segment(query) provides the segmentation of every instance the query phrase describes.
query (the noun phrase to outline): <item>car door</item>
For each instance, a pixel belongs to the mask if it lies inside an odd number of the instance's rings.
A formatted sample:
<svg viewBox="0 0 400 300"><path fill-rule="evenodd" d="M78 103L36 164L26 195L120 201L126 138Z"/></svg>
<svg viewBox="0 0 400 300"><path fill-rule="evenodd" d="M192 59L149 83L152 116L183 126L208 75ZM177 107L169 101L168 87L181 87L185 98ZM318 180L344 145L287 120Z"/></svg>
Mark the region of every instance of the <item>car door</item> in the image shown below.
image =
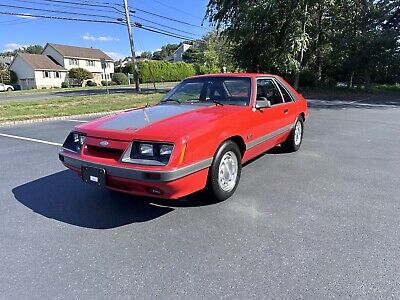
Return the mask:
<svg viewBox="0 0 400 300"><path fill-rule="evenodd" d="M277 85L283 98L284 104L282 105L284 113L282 123L283 121L286 126L290 126L294 124L298 116L298 110L295 102L293 98L287 90L287 89L278 79L274 79L275 84Z"/></svg>
<svg viewBox="0 0 400 300"><path fill-rule="evenodd" d="M287 116L290 110L287 106L288 104L284 102L282 94L276 83L274 78L265 77L256 79L256 100L268 100L271 105L270 107L261 109L253 109L253 116L251 132L252 139L248 144L247 148L259 147L259 150L266 150L276 145L276 140L284 133L288 131L289 118Z"/></svg>

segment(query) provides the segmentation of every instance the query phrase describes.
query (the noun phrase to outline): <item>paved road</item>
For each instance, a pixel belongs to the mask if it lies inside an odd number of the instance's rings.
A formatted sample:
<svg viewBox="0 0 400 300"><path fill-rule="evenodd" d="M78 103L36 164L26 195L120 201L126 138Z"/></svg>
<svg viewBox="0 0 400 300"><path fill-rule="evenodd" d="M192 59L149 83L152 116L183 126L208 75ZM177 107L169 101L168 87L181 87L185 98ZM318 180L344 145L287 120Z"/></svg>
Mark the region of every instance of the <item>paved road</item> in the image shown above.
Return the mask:
<svg viewBox="0 0 400 300"><path fill-rule="evenodd" d="M58 161L56 146L0 136L0 299L76 299L189 298L304 298L308 299L341 298L400 298L400 137L400 110L398 106L357 103L326 102L314 100L310 102L312 115L306 125L306 134L301 150L293 155L271 151L244 167L242 180L235 195L226 201L212 205L202 205L198 195L181 202L153 201L101 190L82 183L78 177L62 167ZM1 133L61 143L75 122L58 121L38 124L0 128Z"/></svg>
<svg viewBox="0 0 400 300"><path fill-rule="evenodd" d="M55 90L47 92L34 92L27 94L19 94L18 92L5 95L6 94L0 94L0 103L3 102L34 100L42 100L58 98L62 97L75 96L87 96L103 94L107 93L106 89L102 88L96 89L84 89L78 88L74 90ZM130 93L134 93L136 92L134 87L125 87L111 86L109 89L110 94ZM157 90L164 91L169 90L178 83L157 83L156 86ZM154 91L153 84L141 84L142 91Z"/></svg>

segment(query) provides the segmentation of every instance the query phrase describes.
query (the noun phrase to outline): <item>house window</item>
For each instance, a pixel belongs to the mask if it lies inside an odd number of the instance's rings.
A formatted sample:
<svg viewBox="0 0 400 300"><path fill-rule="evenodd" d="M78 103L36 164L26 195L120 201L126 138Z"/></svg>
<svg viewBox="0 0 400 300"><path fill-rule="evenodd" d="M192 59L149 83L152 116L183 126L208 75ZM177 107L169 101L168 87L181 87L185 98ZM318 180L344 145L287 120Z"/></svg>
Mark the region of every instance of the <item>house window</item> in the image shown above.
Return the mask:
<svg viewBox="0 0 400 300"><path fill-rule="evenodd" d="M87 60L87 66L93 66L94 68L95 64L95 61L93 60Z"/></svg>
<svg viewBox="0 0 400 300"><path fill-rule="evenodd" d="M72 65L77 65L78 67L79 63L78 59L69 59L69 64Z"/></svg>
<svg viewBox="0 0 400 300"><path fill-rule="evenodd" d="M107 68L110 68L111 64L110 66L110 62L107 62L106 65Z"/></svg>
<svg viewBox="0 0 400 300"><path fill-rule="evenodd" d="M101 78L103 81L104 78L104 74L101 74Z"/></svg>
<svg viewBox="0 0 400 300"><path fill-rule="evenodd" d="M43 78L51 78L50 73L49 71L43 71Z"/></svg>
<svg viewBox="0 0 400 300"><path fill-rule="evenodd" d="M55 78L61 78L60 73L61 72L56 71L54 72Z"/></svg>

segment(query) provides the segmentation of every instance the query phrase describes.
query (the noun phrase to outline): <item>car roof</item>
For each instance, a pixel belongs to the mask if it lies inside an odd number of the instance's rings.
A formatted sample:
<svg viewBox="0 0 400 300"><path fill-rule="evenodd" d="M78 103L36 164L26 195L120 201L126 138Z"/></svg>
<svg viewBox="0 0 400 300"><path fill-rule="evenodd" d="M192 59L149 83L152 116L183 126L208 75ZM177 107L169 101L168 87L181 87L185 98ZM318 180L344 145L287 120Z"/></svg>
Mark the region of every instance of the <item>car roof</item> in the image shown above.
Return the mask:
<svg viewBox="0 0 400 300"><path fill-rule="evenodd" d="M270 74L256 73L219 73L215 74L210 74L200 75L189 77L189 79L199 78L210 77L261 77L266 76L273 77L277 77L277 75Z"/></svg>

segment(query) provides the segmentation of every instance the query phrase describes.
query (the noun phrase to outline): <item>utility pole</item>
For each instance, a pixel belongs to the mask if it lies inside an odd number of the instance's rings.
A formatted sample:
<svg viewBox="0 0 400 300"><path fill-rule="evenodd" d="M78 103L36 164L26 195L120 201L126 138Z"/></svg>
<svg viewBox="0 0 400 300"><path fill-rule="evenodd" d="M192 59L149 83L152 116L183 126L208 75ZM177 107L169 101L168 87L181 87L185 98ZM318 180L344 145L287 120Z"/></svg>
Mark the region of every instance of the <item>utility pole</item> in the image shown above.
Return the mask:
<svg viewBox="0 0 400 300"><path fill-rule="evenodd" d="M124 7L126 18L125 18L127 26L130 43L132 59L133 64L134 68L134 78L136 91L140 92L139 77L138 67L137 65L135 49L132 31L130 20L130 17L128 4L127 0L123 0L124 4Z"/></svg>

